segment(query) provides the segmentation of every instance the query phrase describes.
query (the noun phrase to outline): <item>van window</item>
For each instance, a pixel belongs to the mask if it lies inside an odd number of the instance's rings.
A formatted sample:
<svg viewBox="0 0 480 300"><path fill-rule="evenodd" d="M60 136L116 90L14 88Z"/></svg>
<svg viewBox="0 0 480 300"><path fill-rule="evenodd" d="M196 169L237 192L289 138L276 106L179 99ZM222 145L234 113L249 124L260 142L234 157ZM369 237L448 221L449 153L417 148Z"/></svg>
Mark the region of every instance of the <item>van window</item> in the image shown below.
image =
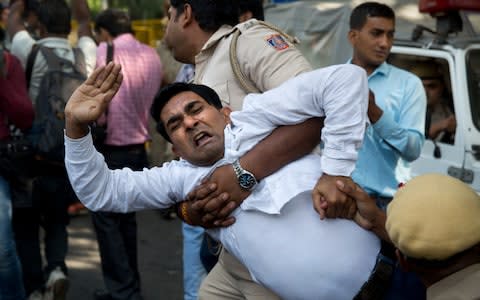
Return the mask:
<svg viewBox="0 0 480 300"><path fill-rule="evenodd" d="M468 51L466 57L467 79L470 99L470 103L472 115L472 120L477 129L480 130L480 49L473 49Z"/></svg>
<svg viewBox="0 0 480 300"><path fill-rule="evenodd" d="M390 63L413 73L418 76L421 80L425 90L427 98L427 111L425 121L425 137L434 141L449 144L454 144L456 128L456 121L450 81L450 72L448 63L445 59L405 54L394 53L389 59Z"/></svg>

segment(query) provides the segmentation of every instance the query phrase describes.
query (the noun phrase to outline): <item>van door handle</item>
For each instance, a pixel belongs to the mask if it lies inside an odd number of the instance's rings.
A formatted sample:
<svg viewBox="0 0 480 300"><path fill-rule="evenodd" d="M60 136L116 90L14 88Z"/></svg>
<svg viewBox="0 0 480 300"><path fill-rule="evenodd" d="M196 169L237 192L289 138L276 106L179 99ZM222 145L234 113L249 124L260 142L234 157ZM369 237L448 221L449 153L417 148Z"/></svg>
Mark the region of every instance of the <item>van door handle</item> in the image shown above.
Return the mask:
<svg viewBox="0 0 480 300"><path fill-rule="evenodd" d="M453 167L455 166L450 166L448 169L448 175L449 175L458 179L466 183L470 184L472 183L474 178L474 174L472 170L463 168Z"/></svg>

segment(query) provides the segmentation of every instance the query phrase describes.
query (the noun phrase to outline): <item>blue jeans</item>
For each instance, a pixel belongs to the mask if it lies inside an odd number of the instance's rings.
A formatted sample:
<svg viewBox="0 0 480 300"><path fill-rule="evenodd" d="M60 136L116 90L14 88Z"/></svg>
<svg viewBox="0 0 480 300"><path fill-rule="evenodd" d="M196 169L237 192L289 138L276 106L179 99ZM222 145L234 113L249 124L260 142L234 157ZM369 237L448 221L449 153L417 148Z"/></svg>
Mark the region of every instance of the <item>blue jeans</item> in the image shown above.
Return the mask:
<svg viewBox="0 0 480 300"><path fill-rule="evenodd" d="M185 223L182 223L183 243L183 270L184 292L184 300L196 300L198 297L198 291L202 281L206 275L206 271L200 259L200 251L204 234L204 228L191 226Z"/></svg>
<svg viewBox="0 0 480 300"><path fill-rule="evenodd" d="M11 220L12 212L10 190L9 185L3 177L0 177L0 299L3 300L25 299L25 294L22 277L20 262L16 252L15 241L14 242Z"/></svg>

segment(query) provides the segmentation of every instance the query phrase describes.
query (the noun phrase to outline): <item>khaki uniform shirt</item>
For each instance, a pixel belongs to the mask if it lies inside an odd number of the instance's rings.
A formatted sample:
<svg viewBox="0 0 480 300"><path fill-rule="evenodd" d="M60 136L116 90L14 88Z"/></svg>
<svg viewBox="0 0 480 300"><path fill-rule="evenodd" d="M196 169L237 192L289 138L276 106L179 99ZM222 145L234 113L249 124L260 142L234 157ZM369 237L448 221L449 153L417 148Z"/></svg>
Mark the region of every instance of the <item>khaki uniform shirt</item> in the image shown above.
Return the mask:
<svg viewBox="0 0 480 300"><path fill-rule="evenodd" d="M480 299L480 264L474 264L464 269L445 278L431 286L427 290L427 300L476 300Z"/></svg>
<svg viewBox="0 0 480 300"><path fill-rule="evenodd" d="M261 91L265 91L274 88L289 79L301 73L311 70L311 66L298 49L277 32L263 25L259 24L257 20L253 19L239 24L234 28L227 26L223 26L216 31L205 44L200 52L195 58L195 77L194 82L206 85L214 89L219 95L224 105L229 106L234 110L241 110L244 97L247 93L238 82L233 72L230 61L229 52L233 32L237 29L241 31L237 46L237 55L242 73Z"/></svg>

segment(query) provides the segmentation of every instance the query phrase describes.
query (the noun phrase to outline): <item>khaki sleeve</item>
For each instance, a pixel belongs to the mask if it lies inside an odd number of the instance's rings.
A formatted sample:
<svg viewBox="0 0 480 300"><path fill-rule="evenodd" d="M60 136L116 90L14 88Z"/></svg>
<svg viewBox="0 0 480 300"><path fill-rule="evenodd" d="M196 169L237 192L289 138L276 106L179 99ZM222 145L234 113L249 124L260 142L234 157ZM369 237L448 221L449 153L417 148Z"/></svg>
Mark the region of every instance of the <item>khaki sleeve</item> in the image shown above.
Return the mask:
<svg viewBox="0 0 480 300"><path fill-rule="evenodd" d="M312 68L310 64L299 50L284 37L277 32L260 24L258 24L245 30L243 30L238 39L237 50L237 54L240 67L244 75L252 81L260 91L265 91L276 87L287 80L303 72L310 71Z"/></svg>

